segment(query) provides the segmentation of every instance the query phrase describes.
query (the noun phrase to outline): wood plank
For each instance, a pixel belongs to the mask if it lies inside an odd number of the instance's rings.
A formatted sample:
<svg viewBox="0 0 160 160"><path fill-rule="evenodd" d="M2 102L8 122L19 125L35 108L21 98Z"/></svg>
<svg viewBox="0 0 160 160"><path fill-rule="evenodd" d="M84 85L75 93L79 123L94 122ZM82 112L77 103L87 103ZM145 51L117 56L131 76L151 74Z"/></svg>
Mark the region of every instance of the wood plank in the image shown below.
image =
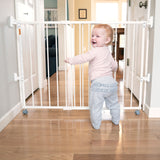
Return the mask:
<svg viewBox="0 0 160 160"><path fill-rule="evenodd" d="M158 155L146 155L142 154L138 155L130 154L129 155L125 154L121 155L123 154L101 154L103 155L99 154L101 155L97 154L78 154L74 155L74 156L73 160L150 160L154 159L155 160L159 160L160 154Z"/></svg>

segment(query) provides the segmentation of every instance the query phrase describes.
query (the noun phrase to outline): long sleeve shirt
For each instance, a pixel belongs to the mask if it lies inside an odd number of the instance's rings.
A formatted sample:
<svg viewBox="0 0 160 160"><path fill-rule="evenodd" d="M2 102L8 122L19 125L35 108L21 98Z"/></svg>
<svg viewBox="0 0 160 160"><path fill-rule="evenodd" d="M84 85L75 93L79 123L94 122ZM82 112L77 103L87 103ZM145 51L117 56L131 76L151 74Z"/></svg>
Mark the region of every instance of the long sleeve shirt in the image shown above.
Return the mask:
<svg viewBox="0 0 160 160"><path fill-rule="evenodd" d="M76 56L68 59L69 63L74 65L77 64L81 64L87 62L89 62L89 79L92 80L93 80L100 77L105 76L112 76L112 73L116 71L117 69L117 63L113 58L108 48L109 47L96 47L94 48L93 48L89 51L87 53Z"/></svg>

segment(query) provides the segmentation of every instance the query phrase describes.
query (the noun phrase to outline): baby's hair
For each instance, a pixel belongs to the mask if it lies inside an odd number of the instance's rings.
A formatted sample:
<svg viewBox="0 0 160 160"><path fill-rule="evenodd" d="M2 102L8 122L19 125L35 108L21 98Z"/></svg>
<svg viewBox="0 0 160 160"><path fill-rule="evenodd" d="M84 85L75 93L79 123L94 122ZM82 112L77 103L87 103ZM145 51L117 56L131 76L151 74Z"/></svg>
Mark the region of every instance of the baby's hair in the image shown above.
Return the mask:
<svg viewBox="0 0 160 160"><path fill-rule="evenodd" d="M98 24L96 25L95 25L93 29L96 28L104 28L106 32L106 36L109 37L110 37L111 41L110 39L110 43L109 41L106 45L111 45L113 40L113 30L111 26L107 24Z"/></svg>

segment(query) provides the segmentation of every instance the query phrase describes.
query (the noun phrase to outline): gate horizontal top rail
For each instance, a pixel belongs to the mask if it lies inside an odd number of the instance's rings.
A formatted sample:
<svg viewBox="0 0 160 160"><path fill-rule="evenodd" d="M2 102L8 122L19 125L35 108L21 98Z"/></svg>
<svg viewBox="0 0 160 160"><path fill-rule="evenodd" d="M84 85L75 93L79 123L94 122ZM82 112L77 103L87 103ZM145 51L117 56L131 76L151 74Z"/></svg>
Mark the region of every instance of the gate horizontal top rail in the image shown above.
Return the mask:
<svg viewBox="0 0 160 160"><path fill-rule="evenodd" d="M142 24L151 25L153 20L153 17L150 17L150 19L146 21L117 21L113 22L109 21L25 21L13 19L15 18L11 16L9 18L9 26L12 27L14 26L12 25L21 24L118 24L116 25L121 24Z"/></svg>

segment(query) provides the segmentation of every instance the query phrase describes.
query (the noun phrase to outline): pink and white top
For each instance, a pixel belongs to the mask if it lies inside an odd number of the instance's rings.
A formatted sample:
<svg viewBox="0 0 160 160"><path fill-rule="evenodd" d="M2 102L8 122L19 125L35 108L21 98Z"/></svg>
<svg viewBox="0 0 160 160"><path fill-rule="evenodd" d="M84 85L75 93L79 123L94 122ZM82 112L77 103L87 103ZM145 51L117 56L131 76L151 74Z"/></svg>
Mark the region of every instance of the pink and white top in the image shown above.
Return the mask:
<svg viewBox="0 0 160 160"><path fill-rule="evenodd" d="M87 53L76 56L72 58L69 58L68 61L69 63L74 65L77 64L81 64L87 62L89 62L89 79L92 80L93 80L100 77L107 76L112 76L112 73L116 71L117 69L117 63L113 58L108 48L109 47L96 47L94 48L93 48L89 51Z"/></svg>

